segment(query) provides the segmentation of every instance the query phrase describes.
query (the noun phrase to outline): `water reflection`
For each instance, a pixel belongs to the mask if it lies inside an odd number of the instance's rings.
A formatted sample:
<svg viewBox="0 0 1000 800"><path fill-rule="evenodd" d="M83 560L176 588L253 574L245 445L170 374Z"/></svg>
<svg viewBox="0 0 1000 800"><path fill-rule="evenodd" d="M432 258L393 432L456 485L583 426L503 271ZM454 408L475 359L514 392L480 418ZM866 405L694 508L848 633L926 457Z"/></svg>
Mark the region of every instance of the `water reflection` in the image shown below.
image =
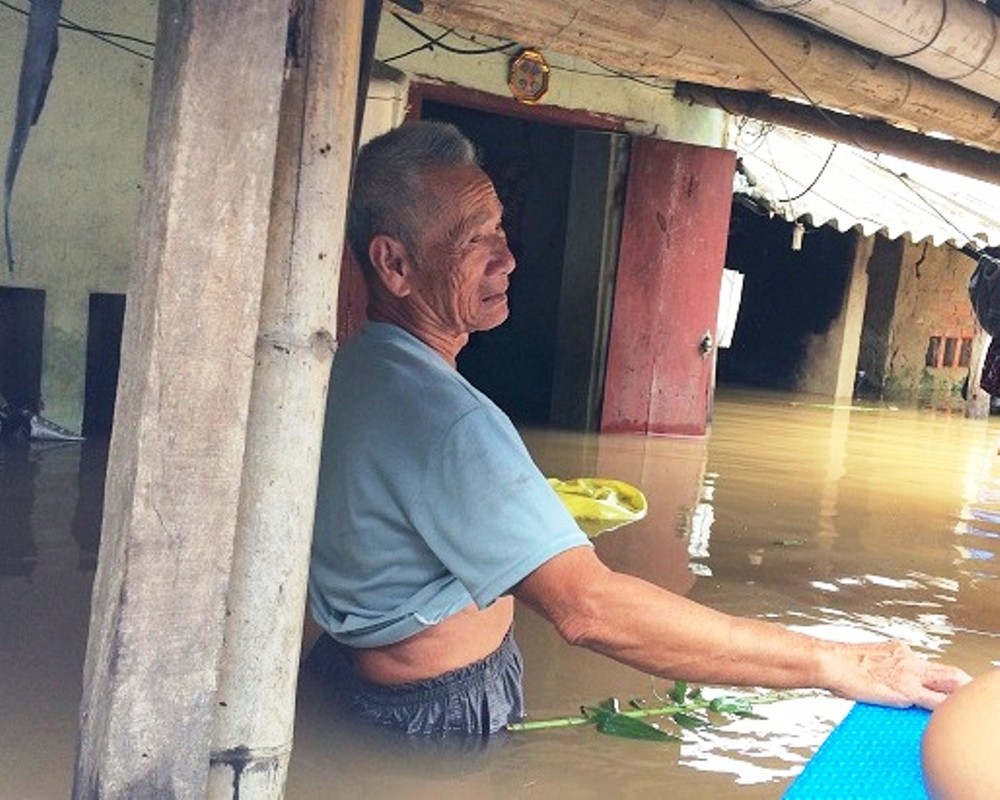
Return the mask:
<svg viewBox="0 0 1000 800"><path fill-rule="evenodd" d="M77 475L77 500L71 525L71 532L80 549L79 568L86 571L94 571L96 565L101 529L106 470L109 443L107 439L91 438L80 444L79 467Z"/></svg>
<svg viewBox="0 0 1000 800"><path fill-rule="evenodd" d="M25 441L0 445L0 509L4 518L0 531L0 576L19 576L30 575L38 561L38 549L31 523L31 511L34 505L35 485L38 472L38 462L31 457L29 444Z"/></svg>
<svg viewBox="0 0 1000 800"><path fill-rule="evenodd" d="M100 534L108 442L100 439L75 442L30 441L21 437L0 441L0 576L27 576L33 573L46 552L53 559L60 558L68 542L66 532L75 541L78 551L77 568L85 573L95 570ZM45 552L40 555L40 542Z"/></svg>
<svg viewBox="0 0 1000 800"><path fill-rule="evenodd" d="M0 443L0 650L0 788L0 798L67 798L70 794L93 568L100 522L82 509L100 504L91 470L103 481L104 459L86 460L81 443L43 442L9 439Z"/></svg>

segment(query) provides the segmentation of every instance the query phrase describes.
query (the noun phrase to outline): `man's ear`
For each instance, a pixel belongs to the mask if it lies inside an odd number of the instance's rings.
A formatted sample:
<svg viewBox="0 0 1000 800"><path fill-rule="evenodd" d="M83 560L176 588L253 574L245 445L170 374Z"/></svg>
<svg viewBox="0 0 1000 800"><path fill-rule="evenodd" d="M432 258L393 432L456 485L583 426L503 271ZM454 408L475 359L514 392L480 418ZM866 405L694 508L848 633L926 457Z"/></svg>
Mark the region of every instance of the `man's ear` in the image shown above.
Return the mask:
<svg viewBox="0 0 1000 800"><path fill-rule="evenodd" d="M410 294L411 289L410 285L411 263L410 255L406 247L398 240L386 234L375 234L369 246L369 258L380 281L391 294L396 297L404 297Z"/></svg>

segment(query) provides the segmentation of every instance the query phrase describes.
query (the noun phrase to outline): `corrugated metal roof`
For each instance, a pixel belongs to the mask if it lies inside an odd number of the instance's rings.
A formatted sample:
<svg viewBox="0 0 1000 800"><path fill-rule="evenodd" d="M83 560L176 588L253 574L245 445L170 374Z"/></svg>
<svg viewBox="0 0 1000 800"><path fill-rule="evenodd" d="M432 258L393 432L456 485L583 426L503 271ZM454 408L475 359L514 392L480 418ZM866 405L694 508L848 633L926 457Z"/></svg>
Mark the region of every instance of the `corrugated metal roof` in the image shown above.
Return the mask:
<svg viewBox="0 0 1000 800"><path fill-rule="evenodd" d="M934 245L949 243L959 247L971 241L977 247L1000 244L1000 186L881 154L874 153L799 131L743 118L734 122L733 139L740 163L733 190L789 221L801 221L815 226L830 225L843 232L854 228L868 235L880 232L892 239L904 236L915 242L930 238Z"/></svg>

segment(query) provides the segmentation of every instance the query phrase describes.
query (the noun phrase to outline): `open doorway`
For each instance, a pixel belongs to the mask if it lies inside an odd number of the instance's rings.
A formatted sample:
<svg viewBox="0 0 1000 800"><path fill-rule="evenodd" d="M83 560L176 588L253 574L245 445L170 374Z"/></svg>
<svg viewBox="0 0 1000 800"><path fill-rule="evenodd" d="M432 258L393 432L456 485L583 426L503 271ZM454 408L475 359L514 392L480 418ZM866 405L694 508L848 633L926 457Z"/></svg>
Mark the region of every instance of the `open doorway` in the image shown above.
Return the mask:
<svg viewBox="0 0 1000 800"><path fill-rule="evenodd" d="M825 333L841 313L852 261L853 238L826 226L808 230L800 249L793 248L793 224L755 212L736 201L733 206L725 265L744 274L745 279L736 332L730 348L719 350L717 378L719 384L739 385L794 392L806 363L809 338Z"/></svg>
<svg viewBox="0 0 1000 800"><path fill-rule="evenodd" d="M111 434L120 362L120 350L122 337L125 297L121 294L94 293L90 294L87 343L85 396L82 434L88 437L107 437Z"/></svg>
<svg viewBox="0 0 1000 800"><path fill-rule="evenodd" d="M37 414L41 409L41 380L45 294L42 290L2 287L0 291L0 396L15 409L29 409Z"/></svg>

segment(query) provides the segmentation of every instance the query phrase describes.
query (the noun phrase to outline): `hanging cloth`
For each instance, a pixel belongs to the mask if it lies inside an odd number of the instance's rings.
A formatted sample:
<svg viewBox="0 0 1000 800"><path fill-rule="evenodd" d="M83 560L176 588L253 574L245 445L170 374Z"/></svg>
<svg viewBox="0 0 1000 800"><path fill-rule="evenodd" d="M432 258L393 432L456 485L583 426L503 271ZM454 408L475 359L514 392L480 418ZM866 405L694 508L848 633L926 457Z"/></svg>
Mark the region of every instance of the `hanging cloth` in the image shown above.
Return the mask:
<svg viewBox="0 0 1000 800"><path fill-rule="evenodd" d="M10 208L13 186L30 130L39 118L51 78L58 47L58 29L62 0L31 0L25 44L19 81L14 129L8 151L5 173L4 198L4 236L6 260L10 271L15 267L10 227Z"/></svg>
<svg viewBox="0 0 1000 800"><path fill-rule="evenodd" d="M1000 260L987 252L979 252L977 256L977 263L968 283L968 292L976 318L987 333L996 339L1000 334Z"/></svg>

